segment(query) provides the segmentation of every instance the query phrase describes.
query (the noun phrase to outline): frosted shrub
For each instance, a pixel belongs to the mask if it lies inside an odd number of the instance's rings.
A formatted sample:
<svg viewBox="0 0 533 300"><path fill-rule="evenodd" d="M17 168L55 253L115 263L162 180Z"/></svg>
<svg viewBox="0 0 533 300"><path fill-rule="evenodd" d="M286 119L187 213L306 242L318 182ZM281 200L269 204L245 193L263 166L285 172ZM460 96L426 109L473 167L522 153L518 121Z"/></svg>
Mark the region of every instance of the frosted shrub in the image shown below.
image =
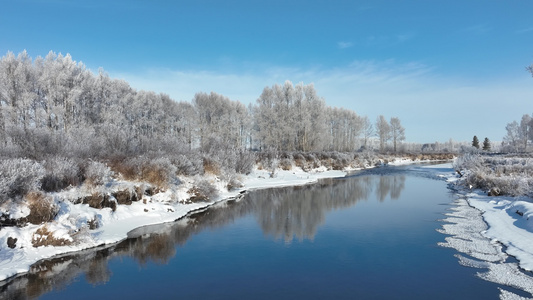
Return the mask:
<svg viewBox="0 0 533 300"><path fill-rule="evenodd" d="M228 191L230 191L236 188L241 188L244 186L242 182L235 176L231 176L228 180L227 186L226 186Z"/></svg>
<svg viewBox="0 0 533 300"><path fill-rule="evenodd" d="M293 159L295 166L300 168L303 170L307 170L307 166L305 156L300 153L293 153Z"/></svg>
<svg viewBox="0 0 533 300"><path fill-rule="evenodd" d="M181 154L171 160L176 168L176 173L180 175L195 175L199 174L203 167L202 159L196 156L187 157L186 155Z"/></svg>
<svg viewBox="0 0 533 300"><path fill-rule="evenodd" d="M86 180L89 184L97 186L103 185L110 181L112 177L113 173L107 165L100 162L94 161L90 161L87 165L85 170L85 174Z"/></svg>
<svg viewBox="0 0 533 300"><path fill-rule="evenodd" d="M197 201L207 201L214 197L216 197L218 193L216 187L207 179L202 177L196 176L194 180L193 186L188 192L191 196L190 200L194 202Z"/></svg>
<svg viewBox="0 0 533 300"><path fill-rule="evenodd" d="M42 180L42 190L49 192L58 191L63 189L69 186L76 186L81 183L80 176L80 169L77 163L72 159L67 158L63 157L54 157L49 159L44 162L44 166L46 170L46 173Z"/></svg>
<svg viewBox="0 0 533 300"><path fill-rule="evenodd" d="M237 173L244 174L249 174L252 170L254 166L255 162L255 156L253 152L245 151L240 151L238 155L238 158L235 164L235 170Z"/></svg>
<svg viewBox="0 0 533 300"><path fill-rule="evenodd" d="M142 179L146 181L159 187L167 187L168 185L175 176L177 169L172 163L168 157L161 157L146 162L142 167Z"/></svg>
<svg viewBox="0 0 533 300"><path fill-rule="evenodd" d="M0 160L0 204L11 198L16 198L24 195L31 191L39 189L41 181L45 173L44 167L38 162L32 160L19 158L15 159Z"/></svg>

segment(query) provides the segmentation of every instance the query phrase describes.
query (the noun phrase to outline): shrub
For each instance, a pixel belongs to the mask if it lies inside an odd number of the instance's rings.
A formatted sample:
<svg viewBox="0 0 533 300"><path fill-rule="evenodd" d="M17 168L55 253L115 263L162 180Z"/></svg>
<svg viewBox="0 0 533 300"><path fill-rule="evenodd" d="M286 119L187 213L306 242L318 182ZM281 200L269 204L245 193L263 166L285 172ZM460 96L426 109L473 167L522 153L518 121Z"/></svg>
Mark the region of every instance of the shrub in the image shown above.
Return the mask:
<svg viewBox="0 0 533 300"><path fill-rule="evenodd" d="M142 174L142 167L146 162L146 158L141 156L134 157L126 158L116 157L110 161L110 166L113 171L121 175L123 179L130 180L141 180Z"/></svg>
<svg viewBox="0 0 533 300"><path fill-rule="evenodd" d="M209 157L204 157L203 160L203 164L204 172L207 173L215 175L220 175L221 173L221 168L219 163L215 160Z"/></svg>
<svg viewBox="0 0 533 300"><path fill-rule="evenodd" d="M191 195L190 200L194 202L199 201L209 201L212 197L216 197L218 193L216 187L208 180L204 178L200 177L195 177L194 181L193 186L187 193Z"/></svg>
<svg viewBox="0 0 533 300"><path fill-rule="evenodd" d="M41 186L42 190L49 192L53 192L61 190L66 188L69 186L78 186L81 182L81 176L80 169L77 163L72 159L67 158L63 157L54 157L49 159L44 162L44 168L46 169L46 173L41 182Z"/></svg>
<svg viewBox="0 0 533 300"><path fill-rule="evenodd" d="M279 165L282 170L291 170L292 168L292 164L289 158L284 158L280 160Z"/></svg>
<svg viewBox="0 0 533 300"><path fill-rule="evenodd" d="M199 174L203 168L203 160L195 155L191 155L191 157L187 157L186 155L181 154L176 157L172 159L172 162L176 168L176 174L181 175L186 175L190 176Z"/></svg>
<svg viewBox="0 0 533 300"><path fill-rule="evenodd" d="M40 192L30 192L24 197L27 202L31 213L26 217L27 221L33 224L41 224L53 220L59 211L59 207L55 204L51 196L46 196Z"/></svg>
<svg viewBox="0 0 533 300"><path fill-rule="evenodd" d="M237 173L244 174L249 174L252 170L254 166L255 160L255 156L253 152L245 151L240 151L238 155L238 158L235 164L235 170Z"/></svg>
<svg viewBox="0 0 533 300"><path fill-rule="evenodd" d="M42 165L35 161L27 159L17 158L19 159L12 159L0 160L0 204L6 202L8 199L13 198L21 197L31 191L39 189L41 181L45 174L45 170Z"/></svg>
<svg viewBox="0 0 533 300"><path fill-rule="evenodd" d="M100 186L105 184L110 181L113 174L110 168L106 165L100 162L94 161L89 161L85 169L85 177L88 184L96 186Z"/></svg>
<svg viewBox="0 0 533 300"><path fill-rule="evenodd" d="M228 183L226 187L228 190L229 191L236 188L240 188L244 186L242 182L238 180L235 176L232 176L228 181Z"/></svg>
<svg viewBox="0 0 533 300"><path fill-rule="evenodd" d="M163 157L144 162L142 168L142 180L146 181L156 186L163 188L167 187L171 180L175 176L177 169L172 163L168 157Z"/></svg>

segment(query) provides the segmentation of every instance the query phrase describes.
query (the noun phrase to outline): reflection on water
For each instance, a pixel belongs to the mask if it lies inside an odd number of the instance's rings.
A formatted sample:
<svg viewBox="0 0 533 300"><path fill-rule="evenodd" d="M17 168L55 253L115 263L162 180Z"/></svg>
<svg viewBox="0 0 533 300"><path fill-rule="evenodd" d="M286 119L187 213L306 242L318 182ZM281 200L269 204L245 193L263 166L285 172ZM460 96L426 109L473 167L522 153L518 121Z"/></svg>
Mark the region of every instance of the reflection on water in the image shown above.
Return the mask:
<svg viewBox="0 0 533 300"><path fill-rule="evenodd" d="M266 236L290 242L294 240L313 239L320 225L324 223L327 212L352 206L359 201L367 201L374 190L378 201L383 202L389 195L391 199L398 199L405 185L405 176L401 174L377 176L359 176L346 179L327 179L313 185L297 187L253 191L238 201L227 201L173 223L140 228L131 232L128 239L111 247L82 251L75 254L44 261L32 266L28 274L0 283L0 294L3 299L31 299L53 290L61 289L83 274L88 283L95 285L102 284L112 280L112 274L108 267L109 260L123 256L131 257L142 266L149 262L165 264L176 255L176 246L183 246L190 237L206 229L221 227L247 215L253 215Z"/></svg>

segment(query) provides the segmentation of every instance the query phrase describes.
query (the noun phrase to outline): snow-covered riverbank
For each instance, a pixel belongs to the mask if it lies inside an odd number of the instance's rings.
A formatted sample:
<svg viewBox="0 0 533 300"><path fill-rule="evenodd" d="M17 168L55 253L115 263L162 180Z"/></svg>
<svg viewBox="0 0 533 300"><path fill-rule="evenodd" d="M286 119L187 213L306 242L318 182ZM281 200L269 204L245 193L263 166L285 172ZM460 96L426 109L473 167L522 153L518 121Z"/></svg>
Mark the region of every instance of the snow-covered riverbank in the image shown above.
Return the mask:
<svg viewBox="0 0 533 300"><path fill-rule="evenodd" d="M73 252L106 244L114 244L127 238L130 231L143 226L175 221L194 211L207 207L215 203L237 197L244 191L265 188L302 185L315 182L322 178L342 177L346 175L346 171L336 171L320 168L309 172L305 172L298 168L287 171L278 169L273 177L268 171L255 169L250 175L240 177L244 187L228 191L225 184L215 177L209 178L214 182L219 192L217 197L208 202L197 202L193 203L186 201L190 194L186 194L191 185L186 179L178 190L170 190L150 196L144 196L143 201L134 202L129 205L117 205L115 212L111 208L95 209L86 204L76 204L62 200L79 198L81 191L72 190L54 195L55 200L61 207L58 215L52 223L46 225L47 230L52 234L39 236L36 231L44 226L29 224L23 227L5 227L0 230L0 280L4 280L17 274L26 273L35 262L58 255ZM71 241L70 245L64 246L50 246L32 247L36 238L62 240ZM84 225L94 218L99 224L98 229L90 230ZM120 182L116 185L128 185ZM10 241L13 247L9 247Z"/></svg>
<svg viewBox="0 0 533 300"><path fill-rule="evenodd" d="M451 173L446 177L455 194L455 201L450 213L446 214L441 232L450 236L446 237L446 242L440 243L441 246L453 248L463 254L456 255L461 265L481 269L476 275L482 279L527 292L533 297L533 279L531 271L533 270L533 218L533 204L531 198L523 197L488 196L487 191L475 190L469 190L456 185L458 179L457 175ZM533 299L524 297L504 288L500 288L500 299Z"/></svg>

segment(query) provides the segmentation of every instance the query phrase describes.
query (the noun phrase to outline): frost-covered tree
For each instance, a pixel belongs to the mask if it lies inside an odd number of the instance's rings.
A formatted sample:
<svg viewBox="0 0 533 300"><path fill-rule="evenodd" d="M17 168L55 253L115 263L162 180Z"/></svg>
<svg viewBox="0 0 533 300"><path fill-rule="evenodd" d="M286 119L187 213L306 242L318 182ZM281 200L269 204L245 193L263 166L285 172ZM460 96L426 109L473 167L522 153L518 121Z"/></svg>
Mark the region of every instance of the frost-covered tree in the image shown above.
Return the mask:
<svg viewBox="0 0 533 300"><path fill-rule="evenodd" d="M389 124L383 115L379 115L376 121L376 130L379 140L380 148L380 150L382 153L385 149L386 144L389 139L390 139L391 135L391 128Z"/></svg>
<svg viewBox="0 0 533 300"><path fill-rule="evenodd" d="M289 80L282 85L275 84L271 87L265 87L252 109L254 122L255 141L260 149L273 149L283 151L320 151L330 144L330 138L327 131L326 122L326 108L324 100L318 96L312 84L308 85L299 84L293 85Z"/></svg>
<svg viewBox="0 0 533 300"><path fill-rule="evenodd" d="M363 123L362 119L353 111L342 108L327 108L327 118L329 127L329 131L331 135L331 141L329 150L346 152L353 151L357 148L355 144L359 142L359 137L362 133Z"/></svg>
<svg viewBox="0 0 533 300"><path fill-rule="evenodd" d="M503 143L502 145L506 147L507 151L527 151L528 143L533 140L533 119L529 114L524 114L521 119L519 124L516 120L506 125L506 134L503 138Z"/></svg>
<svg viewBox="0 0 533 300"><path fill-rule="evenodd" d="M370 120L367 116L364 116L361 121L362 121L362 131L363 141L363 145L365 149L368 147L368 140L375 134L373 125Z"/></svg>
<svg viewBox="0 0 533 300"><path fill-rule="evenodd" d="M533 120L531 116L527 114L524 114L520 122L519 133L519 137L521 141L523 147L523 151L527 151L527 149L528 141L533 139L533 129L532 131L533 124Z"/></svg>
<svg viewBox="0 0 533 300"><path fill-rule="evenodd" d="M401 124L400 119L396 117L392 117L390 120L390 126L391 136L393 143L394 152L397 152L397 144L400 142L405 140L405 129Z"/></svg>
<svg viewBox="0 0 533 300"><path fill-rule="evenodd" d="M193 103L198 119L198 131L201 149L208 144L210 139L219 139L237 149L244 149L250 125L247 107L237 101L233 101L228 98L213 92L209 94L203 93L197 93L193 99Z"/></svg>
<svg viewBox="0 0 533 300"><path fill-rule="evenodd" d="M472 143L472 147L479 149L480 145L479 144L479 140L477 136L474 136L473 139Z"/></svg>
<svg viewBox="0 0 533 300"><path fill-rule="evenodd" d="M482 149L485 151L490 151L491 149L491 145L490 141L486 136L483 143L483 145Z"/></svg>
<svg viewBox="0 0 533 300"><path fill-rule="evenodd" d="M520 139L520 127L518 123L519 122L514 121L512 122L507 124L506 126L506 130L507 134L506 135L503 139L503 142L507 144L507 145L511 147L512 151L516 151L517 150Z"/></svg>

